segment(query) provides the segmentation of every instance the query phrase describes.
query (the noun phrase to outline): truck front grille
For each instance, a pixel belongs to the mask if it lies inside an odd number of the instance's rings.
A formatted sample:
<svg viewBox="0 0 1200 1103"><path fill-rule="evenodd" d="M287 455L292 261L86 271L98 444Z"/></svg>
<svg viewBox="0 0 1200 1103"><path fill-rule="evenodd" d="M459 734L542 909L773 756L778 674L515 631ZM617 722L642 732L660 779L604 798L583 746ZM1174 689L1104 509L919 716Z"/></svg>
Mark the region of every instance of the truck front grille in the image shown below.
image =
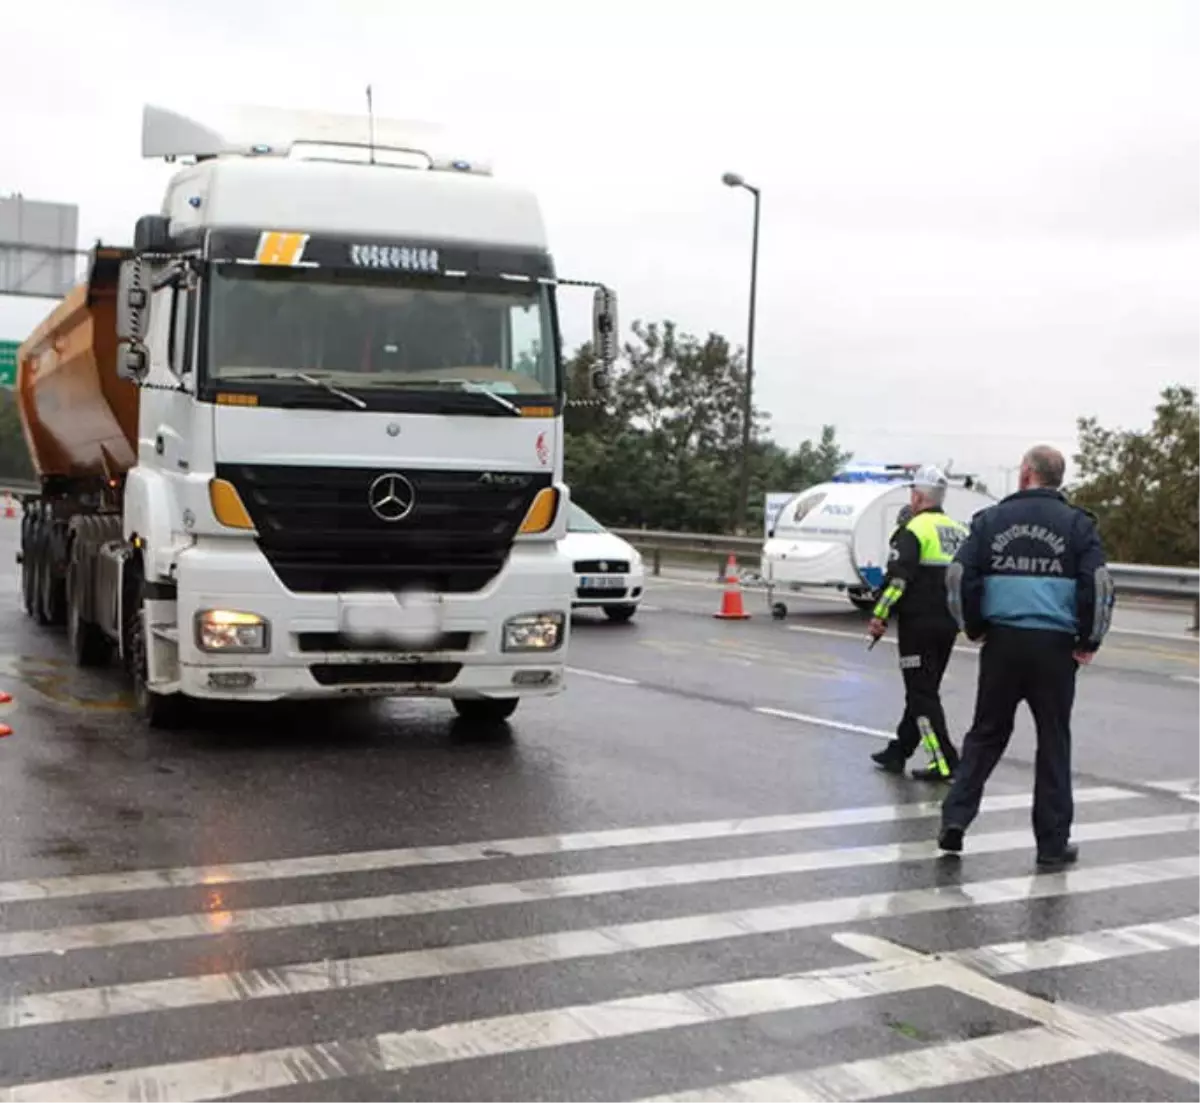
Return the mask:
<svg viewBox="0 0 1200 1103"><path fill-rule="evenodd" d="M304 632L297 635L298 648L303 653L323 652L328 653L393 652L419 653L464 652L470 648L470 634L466 632L443 633L431 640L416 643L398 642L393 639L374 640L335 632Z"/></svg>
<svg viewBox="0 0 1200 1103"><path fill-rule="evenodd" d="M338 686L380 684L447 684L453 681L461 671L462 664L439 662L409 663L315 664L309 667L313 677L321 686Z"/></svg>
<svg viewBox="0 0 1200 1103"><path fill-rule="evenodd" d="M282 583L293 592L397 592L418 587L440 592L476 592L488 584L501 569L521 523L538 491L551 484L551 475L538 473L308 467L239 464L218 466L216 475L234 484L258 531L258 544ZM395 473L412 487L412 508L402 519L388 522L371 509L370 492L377 479Z"/></svg>

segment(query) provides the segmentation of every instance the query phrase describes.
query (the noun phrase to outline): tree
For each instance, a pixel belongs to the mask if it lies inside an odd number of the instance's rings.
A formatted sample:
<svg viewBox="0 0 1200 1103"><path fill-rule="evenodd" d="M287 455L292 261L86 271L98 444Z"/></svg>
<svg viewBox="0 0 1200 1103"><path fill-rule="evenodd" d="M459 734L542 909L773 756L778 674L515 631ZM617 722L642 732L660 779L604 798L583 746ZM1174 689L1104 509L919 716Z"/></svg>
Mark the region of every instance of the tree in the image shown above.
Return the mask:
<svg viewBox="0 0 1200 1103"><path fill-rule="evenodd" d="M23 481L31 480L34 476L21 424L14 391L0 388L0 477Z"/></svg>
<svg viewBox="0 0 1200 1103"><path fill-rule="evenodd" d="M712 332L703 340L679 331L674 322L634 323L621 364L613 371L610 389L602 400L567 406L567 480L579 502L611 525L716 532L727 530L735 514L745 378L744 357L720 335ZM826 427L818 443L806 441L793 453L771 441L766 430L768 419L755 409L750 460L750 521L761 520L763 494L769 489L801 489L827 479L849 457L837 446L833 427ZM586 344L566 362L569 393L575 402L583 398L594 356Z"/></svg>
<svg viewBox="0 0 1200 1103"><path fill-rule="evenodd" d="M1095 513L1110 559L1120 562L1197 566L1200 559L1200 412L1195 388L1175 384L1162 391L1151 428L1144 432L1103 428L1094 417L1078 419L1079 450L1075 457L1080 480L1071 493L1073 501Z"/></svg>

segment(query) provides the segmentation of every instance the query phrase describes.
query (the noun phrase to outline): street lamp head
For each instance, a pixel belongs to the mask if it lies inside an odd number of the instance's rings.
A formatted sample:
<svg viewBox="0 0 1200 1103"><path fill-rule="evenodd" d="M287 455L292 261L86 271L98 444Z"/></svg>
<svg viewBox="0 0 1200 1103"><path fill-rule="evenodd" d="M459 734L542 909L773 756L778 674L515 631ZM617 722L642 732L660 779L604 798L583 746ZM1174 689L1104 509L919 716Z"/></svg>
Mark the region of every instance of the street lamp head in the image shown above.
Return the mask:
<svg viewBox="0 0 1200 1103"><path fill-rule="evenodd" d="M744 186L745 182L744 178L738 173L728 172L722 175L722 183L730 187L739 187Z"/></svg>

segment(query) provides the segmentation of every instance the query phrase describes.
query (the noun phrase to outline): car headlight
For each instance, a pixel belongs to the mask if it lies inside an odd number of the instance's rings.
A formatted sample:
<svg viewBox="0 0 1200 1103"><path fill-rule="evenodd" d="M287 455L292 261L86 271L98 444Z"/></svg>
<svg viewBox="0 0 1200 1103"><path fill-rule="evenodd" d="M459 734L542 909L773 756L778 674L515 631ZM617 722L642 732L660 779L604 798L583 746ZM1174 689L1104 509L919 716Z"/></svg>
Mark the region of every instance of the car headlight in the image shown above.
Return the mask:
<svg viewBox="0 0 1200 1103"><path fill-rule="evenodd" d="M502 650L506 652L542 652L556 650L562 643L565 618L562 613L539 613L516 616L507 620L503 627Z"/></svg>
<svg viewBox="0 0 1200 1103"><path fill-rule="evenodd" d="M206 610L197 614L195 628L196 644L202 650L210 652L246 653L251 652L267 652L269 645L269 622L256 614L229 610Z"/></svg>

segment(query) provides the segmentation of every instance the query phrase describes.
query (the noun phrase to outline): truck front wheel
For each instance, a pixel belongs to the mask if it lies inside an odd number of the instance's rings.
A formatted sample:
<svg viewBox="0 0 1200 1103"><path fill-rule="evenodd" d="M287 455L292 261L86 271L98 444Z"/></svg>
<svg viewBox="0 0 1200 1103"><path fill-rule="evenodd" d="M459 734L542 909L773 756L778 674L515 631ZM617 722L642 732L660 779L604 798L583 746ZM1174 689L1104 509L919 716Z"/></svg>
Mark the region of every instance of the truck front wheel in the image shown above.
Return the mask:
<svg viewBox="0 0 1200 1103"><path fill-rule="evenodd" d="M148 726L154 729L170 730L179 727L183 718L183 697L178 694L158 694L150 688L148 682L148 637L140 582L136 606L131 615L127 630L129 667L132 680L136 710Z"/></svg>

